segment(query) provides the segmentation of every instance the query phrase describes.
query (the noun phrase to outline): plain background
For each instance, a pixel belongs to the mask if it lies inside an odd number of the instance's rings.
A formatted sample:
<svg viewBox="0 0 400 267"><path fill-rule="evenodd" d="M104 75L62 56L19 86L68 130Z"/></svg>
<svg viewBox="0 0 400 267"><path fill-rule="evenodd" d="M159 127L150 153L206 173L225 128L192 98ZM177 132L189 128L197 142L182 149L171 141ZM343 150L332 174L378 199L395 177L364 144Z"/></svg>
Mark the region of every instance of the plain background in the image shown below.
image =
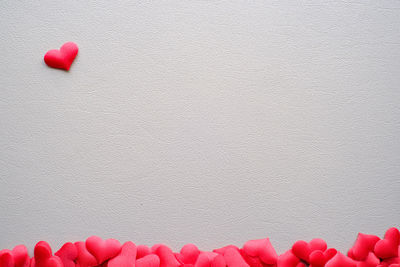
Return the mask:
<svg viewBox="0 0 400 267"><path fill-rule="evenodd" d="M0 248L10 248L22 242L31 249L38 240L46 240L57 250L64 242L82 240L93 234L149 245L163 241L177 251L185 243L193 242L202 249L208 250L232 243L240 246L249 239L269 237L280 254L298 239L325 238L330 246L346 251L350 247L359 231L382 236L387 228L400 225L400 1L125 1L49 1L0 1ZM43 61L44 52L60 47L66 41L76 41L81 51L69 72L48 68Z"/></svg>

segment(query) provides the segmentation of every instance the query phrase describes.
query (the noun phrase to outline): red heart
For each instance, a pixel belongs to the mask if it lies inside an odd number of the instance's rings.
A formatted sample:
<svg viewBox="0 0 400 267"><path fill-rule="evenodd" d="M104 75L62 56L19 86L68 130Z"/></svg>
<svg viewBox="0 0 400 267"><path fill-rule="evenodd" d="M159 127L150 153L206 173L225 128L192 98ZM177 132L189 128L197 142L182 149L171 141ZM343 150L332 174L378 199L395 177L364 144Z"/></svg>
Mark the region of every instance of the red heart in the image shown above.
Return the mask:
<svg viewBox="0 0 400 267"><path fill-rule="evenodd" d="M177 267L181 265L175 256L170 248L162 244L156 244L151 248L152 252L158 256L160 260L160 267Z"/></svg>
<svg viewBox="0 0 400 267"><path fill-rule="evenodd" d="M121 249L121 251L119 255L108 261L108 267L134 267L135 265L136 257L137 253L137 249L136 245L132 242L128 241L129 242L124 243Z"/></svg>
<svg viewBox="0 0 400 267"><path fill-rule="evenodd" d="M358 261L363 261L368 256L369 252L373 251L375 244L381 239L377 236L373 235L369 235L361 233L359 233L355 242L352 248L348 251L348 256Z"/></svg>
<svg viewBox="0 0 400 267"><path fill-rule="evenodd" d="M45 54L44 59L45 63L50 67L55 68L67 70L69 70L71 65L73 62L78 52L78 47L75 43L71 42L68 42L61 46L60 50L50 50Z"/></svg>
<svg viewBox="0 0 400 267"><path fill-rule="evenodd" d="M249 266L254 267L264 267L266 264L261 261L259 257L253 257L246 254L243 249L240 249L240 253L243 258ZM218 255L220 255L219 253Z"/></svg>
<svg viewBox="0 0 400 267"><path fill-rule="evenodd" d="M325 241L323 239L315 238L317 239L313 239L308 243L302 240L296 241L292 247L292 251L294 255L306 262L309 263L309 256L313 251L318 250L319 250L323 252L327 249L327 245Z"/></svg>
<svg viewBox="0 0 400 267"><path fill-rule="evenodd" d="M137 255L136 259L139 259L146 256L151 254L151 250L148 246L144 245L138 245L137 248Z"/></svg>
<svg viewBox="0 0 400 267"><path fill-rule="evenodd" d="M263 263L268 264L276 264L278 256L276 252L269 239L270 238L264 238L266 239L251 240L246 242L243 247L243 251L248 255L252 257L258 257Z"/></svg>
<svg viewBox="0 0 400 267"><path fill-rule="evenodd" d="M379 258L384 259L390 258L399 256L398 255L398 250L400 239L400 234L398 229L394 227L388 229L385 234L384 239L380 240L375 244L374 251L375 255Z"/></svg>
<svg viewBox="0 0 400 267"><path fill-rule="evenodd" d="M68 242L66 243L54 254L60 258L64 265L64 267L75 267L75 261L78 255L78 250L74 244L70 242Z"/></svg>
<svg viewBox="0 0 400 267"><path fill-rule="evenodd" d="M14 258L11 251L7 249L5 249L0 251L0 267L14 267L15 265Z"/></svg>
<svg viewBox="0 0 400 267"><path fill-rule="evenodd" d="M177 257L182 263L187 264L195 264L196 261L200 253L200 251L196 245L192 244L187 244L183 246L180 252Z"/></svg>
<svg viewBox="0 0 400 267"><path fill-rule="evenodd" d="M336 255L337 251L336 249L332 248L330 248L323 252L320 250L316 250L314 251L309 255L310 267L324 267L326 263L327 262Z"/></svg>
<svg viewBox="0 0 400 267"><path fill-rule="evenodd" d="M364 261L360 261L357 263L357 267L377 267L375 266L379 265L380 261L375 255L373 252L370 252Z"/></svg>
<svg viewBox="0 0 400 267"><path fill-rule="evenodd" d="M115 239L111 239L103 240L99 237L97 236L90 236L86 241L86 247L89 252L96 258L98 263L101 264L107 260L112 258L119 254L121 250L121 245L119 241Z"/></svg>
<svg viewBox="0 0 400 267"><path fill-rule="evenodd" d="M339 252L337 252L335 256L330 260L326 263L325 267L356 267L356 263L355 261Z"/></svg>
<svg viewBox="0 0 400 267"><path fill-rule="evenodd" d="M226 249L223 255L227 266L232 267L249 267L249 266L242 257L237 249L233 247L230 247Z"/></svg>
<svg viewBox="0 0 400 267"><path fill-rule="evenodd" d="M158 256L154 254L150 254L148 255L136 260L135 266L138 267L159 267L160 265L160 260Z"/></svg>
<svg viewBox="0 0 400 267"><path fill-rule="evenodd" d="M52 251L48 243L44 241L39 241L36 245L34 249L34 257L32 262L31 263L31 267L63 267L63 264L61 260L58 256L54 256L52 255Z"/></svg>
<svg viewBox="0 0 400 267"><path fill-rule="evenodd" d="M212 264L215 257L220 256L221 255L214 252L201 252L198 256L196 261L194 265L194 267L210 267Z"/></svg>
<svg viewBox="0 0 400 267"><path fill-rule="evenodd" d="M76 266L79 267L91 267L96 266L98 265L97 260L91 253L87 250L85 242L79 241L80 242L75 242L74 245L76 246L77 250Z"/></svg>
<svg viewBox="0 0 400 267"><path fill-rule="evenodd" d="M277 261L277 265L280 267L295 267L300 263L300 259L296 256L293 254L292 250L289 250L279 256Z"/></svg>
<svg viewBox="0 0 400 267"><path fill-rule="evenodd" d="M24 245L18 245L11 251L7 249L0 251L0 267L12 266L13 267L29 267L30 265L30 260L27 249Z"/></svg>

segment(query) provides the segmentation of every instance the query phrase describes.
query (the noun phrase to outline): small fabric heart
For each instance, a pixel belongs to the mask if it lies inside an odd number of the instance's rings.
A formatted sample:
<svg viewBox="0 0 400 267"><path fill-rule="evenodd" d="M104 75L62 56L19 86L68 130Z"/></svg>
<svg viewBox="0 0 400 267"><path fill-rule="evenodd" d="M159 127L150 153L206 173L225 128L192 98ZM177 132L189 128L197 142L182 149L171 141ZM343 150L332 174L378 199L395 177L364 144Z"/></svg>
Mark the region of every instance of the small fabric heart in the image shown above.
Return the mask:
<svg viewBox="0 0 400 267"><path fill-rule="evenodd" d="M76 265L75 261L78 255L78 251L76 247L73 243L69 242L66 243L54 254L60 258L64 265L64 267L75 267Z"/></svg>
<svg viewBox="0 0 400 267"><path fill-rule="evenodd" d="M380 262L379 258L377 258L373 252L370 252L364 261L360 261L357 263L357 267L376 267Z"/></svg>
<svg viewBox="0 0 400 267"><path fill-rule="evenodd" d="M336 255L337 251L336 249L332 248L330 248L323 252L320 250L316 250L314 251L309 255L310 267L324 267L326 263L327 262Z"/></svg>
<svg viewBox="0 0 400 267"><path fill-rule="evenodd" d="M23 245L18 245L11 251L7 249L0 251L0 267L5 267L9 266L16 267L29 267L30 265L30 258L28 254L27 248Z"/></svg>
<svg viewBox="0 0 400 267"><path fill-rule="evenodd" d="M240 253L237 249L233 247L230 247L225 250L223 255L227 266L232 267L250 267L242 257Z"/></svg>
<svg viewBox="0 0 400 267"><path fill-rule="evenodd" d="M175 256L184 264L195 264L198 257L200 253L200 251L196 245L192 244L187 244L183 246L179 254Z"/></svg>
<svg viewBox="0 0 400 267"><path fill-rule="evenodd" d="M136 259L137 249L136 245L132 242L128 241L128 242L124 243L121 249L121 251L119 255L109 260L107 266L110 267L134 267Z"/></svg>
<svg viewBox="0 0 400 267"><path fill-rule="evenodd" d="M243 249L240 249L240 253L243 258L249 266L254 267L264 267L265 263L263 263L259 257L255 257L249 256L249 255L245 253ZM220 255L219 253L218 255Z"/></svg>
<svg viewBox="0 0 400 267"><path fill-rule="evenodd" d="M136 260L135 266L138 267L159 267L160 265L160 260L158 256L154 254L150 254L148 255Z"/></svg>
<svg viewBox="0 0 400 267"><path fill-rule="evenodd" d="M302 240L296 241L292 247L292 251L294 255L295 255L302 260L307 262L308 264L309 262L309 256L313 251L318 250L322 251L323 252L327 249L327 245L325 241L323 239L315 238L317 239L313 239L308 243Z"/></svg>
<svg viewBox="0 0 400 267"><path fill-rule="evenodd" d="M279 256L277 261L277 265L281 267L293 267L297 266L300 262L300 259L296 256L293 254L292 250L289 250Z"/></svg>
<svg viewBox="0 0 400 267"><path fill-rule="evenodd" d="M146 256L151 254L151 250L148 246L144 245L138 245L137 248L137 255L136 259L139 259Z"/></svg>
<svg viewBox="0 0 400 267"><path fill-rule="evenodd" d="M78 52L78 47L75 43L71 42L68 42L61 46L62 47L58 50L54 49L55 50L50 50L45 54L44 59L45 63L50 67L54 68L63 69L68 71L76 56Z"/></svg>
<svg viewBox="0 0 400 267"><path fill-rule="evenodd" d="M346 256L339 252L337 252L335 256L330 260L326 263L325 267L356 267L356 261Z"/></svg>
<svg viewBox="0 0 400 267"><path fill-rule="evenodd" d="M63 264L61 260L58 256L54 256L52 255L52 251L48 243L44 241L39 241L36 245L34 249L34 257L32 262L31 263L31 267L63 267Z"/></svg>
<svg viewBox="0 0 400 267"><path fill-rule="evenodd" d="M76 246L77 250L76 267L91 267L96 266L98 265L97 260L91 253L87 250L85 242L79 241L80 242L75 242L74 245Z"/></svg>
<svg viewBox="0 0 400 267"><path fill-rule="evenodd" d="M390 258L399 256L398 255L399 246L400 238L400 234L398 229L394 227L388 229L385 234L384 239L380 240L375 244L374 251L375 255L379 258L384 259Z"/></svg>
<svg viewBox="0 0 400 267"><path fill-rule="evenodd" d="M219 256L219 254L212 252L201 252L197 258L196 263L195 261L194 267L209 267L211 266L213 261L216 256Z"/></svg>
<svg viewBox="0 0 400 267"><path fill-rule="evenodd" d="M178 261L170 248L164 245L161 244L157 244L152 247L152 252L158 256L160 260L160 267L176 267L180 266L180 265L179 261Z"/></svg>
<svg viewBox="0 0 400 267"><path fill-rule="evenodd" d="M111 239L103 240L100 237L96 236L90 236L86 241L86 247L89 252L96 258L99 264L101 264L107 260L112 258L119 254L121 250L121 245L119 241L115 239Z"/></svg>
<svg viewBox="0 0 400 267"><path fill-rule="evenodd" d="M355 242L353 246L349 251L348 256L358 261L362 261L368 257L369 253L369 252L373 251L375 244L381 239L377 236L373 235L369 235L361 233L359 233Z"/></svg>
<svg viewBox="0 0 400 267"><path fill-rule="evenodd" d="M259 258L263 263L268 264L276 264L278 256L276 252L269 239L270 238L264 238L266 239L251 240L246 242L243 247L243 251L248 255L251 257L259 257Z"/></svg>

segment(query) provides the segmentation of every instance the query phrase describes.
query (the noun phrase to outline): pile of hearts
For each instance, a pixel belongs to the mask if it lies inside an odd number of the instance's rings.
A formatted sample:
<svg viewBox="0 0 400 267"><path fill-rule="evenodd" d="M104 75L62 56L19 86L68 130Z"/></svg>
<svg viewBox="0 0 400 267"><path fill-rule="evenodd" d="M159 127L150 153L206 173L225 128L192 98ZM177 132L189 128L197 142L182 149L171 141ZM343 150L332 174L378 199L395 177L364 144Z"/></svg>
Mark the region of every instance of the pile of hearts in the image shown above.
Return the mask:
<svg viewBox="0 0 400 267"><path fill-rule="evenodd" d="M5 249L0 251L0 267L131 267L302 267L306 266L319 267L400 267L400 234L398 229L393 227L387 230L383 239L377 236L359 233L353 247L348 251L347 256L333 248L328 248L327 243L322 239L313 239L309 242L301 240L294 243L291 249L279 256L268 238L248 241L241 248L231 245L216 249L211 252L199 250L194 244L188 244L182 247L179 253L175 253L168 247L160 243L150 247L143 245L136 245L131 241L121 244L118 240L112 239L103 240L98 236L90 236L85 242L65 243L54 255L48 242L42 241L38 242L34 249L34 256L30 259L27 249L24 245L18 245L12 250Z"/></svg>

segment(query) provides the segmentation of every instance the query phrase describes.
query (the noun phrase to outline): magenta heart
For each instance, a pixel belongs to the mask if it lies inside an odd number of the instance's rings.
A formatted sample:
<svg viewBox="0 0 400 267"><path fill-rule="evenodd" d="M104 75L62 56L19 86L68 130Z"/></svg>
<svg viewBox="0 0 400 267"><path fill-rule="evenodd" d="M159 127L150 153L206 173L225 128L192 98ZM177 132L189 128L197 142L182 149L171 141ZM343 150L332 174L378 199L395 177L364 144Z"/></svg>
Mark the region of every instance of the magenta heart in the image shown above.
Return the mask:
<svg viewBox="0 0 400 267"><path fill-rule="evenodd" d="M61 50L50 50L45 54L44 59L45 63L50 67L55 68L67 70L69 70L71 65L73 62L78 52L78 47L75 43L71 42L67 42L59 49Z"/></svg>
<svg viewBox="0 0 400 267"><path fill-rule="evenodd" d="M119 241L115 239L111 239L103 240L99 237L95 236L90 236L86 241L86 247L89 252L96 258L98 263L101 264L107 260L112 258L119 254L121 250L121 245Z"/></svg>
<svg viewBox="0 0 400 267"><path fill-rule="evenodd" d="M266 239L251 240L246 242L243 247L243 251L248 255L251 257L259 257L259 258L263 263L271 265L276 264L278 256L276 252L269 239L270 238L264 238Z"/></svg>

